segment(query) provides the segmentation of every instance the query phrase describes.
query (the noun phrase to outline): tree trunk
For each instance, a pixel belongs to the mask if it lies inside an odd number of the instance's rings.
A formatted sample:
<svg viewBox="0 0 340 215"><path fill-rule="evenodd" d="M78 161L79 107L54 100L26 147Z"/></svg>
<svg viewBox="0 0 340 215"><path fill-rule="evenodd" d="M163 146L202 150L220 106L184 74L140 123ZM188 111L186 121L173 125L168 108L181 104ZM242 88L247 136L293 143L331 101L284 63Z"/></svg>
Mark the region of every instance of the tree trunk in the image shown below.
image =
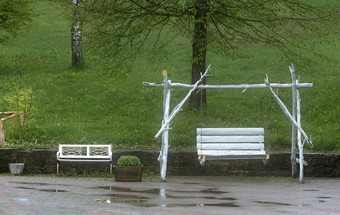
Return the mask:
<svg viewBox="0 0 340 215"><path fill-rule="evenodd" d="M206 67L206 60L207 38L207 15L206 11L207 5L207 0L196 0L196 9L193 44L193 51L192 74L192 78L191 83L194 84L199 80L202 74L204 74ZM190 96L189 106L191 109L200 107L201 103L205 105L207 104L206 95L206 90L204 90L200 93L195 92ZM205 79L202 83L205 84Z"/></svg>
<svg viewBox="0 0 340 215"><path fill-rule="evenodd" d="M72 60L72 66L81 66L84 64L84 60L83 55L81 44L82 38L81 22L79 19L79 13L77 9L76 9L74 13L74 19L72 24L71 33L71 40ZM75 7L79 7L83 0L73 0Z"/></svg>

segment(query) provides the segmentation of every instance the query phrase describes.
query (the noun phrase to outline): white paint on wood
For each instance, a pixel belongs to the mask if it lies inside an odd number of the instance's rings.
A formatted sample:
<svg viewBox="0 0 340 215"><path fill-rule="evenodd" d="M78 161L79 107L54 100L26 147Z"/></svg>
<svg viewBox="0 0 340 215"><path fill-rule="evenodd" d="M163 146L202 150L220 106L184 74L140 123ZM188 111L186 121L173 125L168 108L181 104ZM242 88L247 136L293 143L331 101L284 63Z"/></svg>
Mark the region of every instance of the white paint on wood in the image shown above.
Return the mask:
<svg viewBox="0 0 340 215"><path fill-rule="evenodd" d="M267 153L263 150L254 151L248 150L198 150L198 154L201 155L208 157L209 156L222 156L226 157L231 156L246 156L257 155L261 155L265 156L266 154Z"/></svg>
<svg viewBox="0 0 340 215"><path fill-rule="evenodd" d="M297 132L297 141L299 149L299 168L300 166L299 181L301 183L303 183L303 179L304 173L303 175L304 169L304 163L303 146L301 132L299 129ZM297 122L300 127L301 127L301 111L300 113L301 107L301 102L300 97L299 90L297 90ZM296 83L298 84L299 82L297 79Z"/></svg>
<svg viewBox="0 0 340 215"><path fill-rule="evenodd" d="M168 149L169 145L168 143L169 123L164 131L163 130L162 137L162 146L159 158L160 164L160 171L161 179L162 181L166 181L167 160L168 153ZM170 97L171 93L169 85L171 82L171 80L168 81L166 71L163 71L164 81L164 83L168 83L164 85L164 89L163 94L164 94L163 107L164 112L163 119L163 123L167 121L169 117L170 105Z"/></svg>
<svg viewBox="0 0 340 215"><path fill-rule="evenodd" d="M210 149L219 150L264 150L264 144L254 143L204 143L206 144L197 143L197 149L200 150L212 150Z"/></svg>
<svg viewBox="0 0 340 215"><path fill-rule="evenodd" d="M241 84L237 85L200 85L196 88L198 89L260 89L267 88L266 84ZM178 83L171 83L170 87L187 88L192 88L194 85ZM292 88L292 84L287 84L273 83L271 84L272 88ZM144 87L145 86L154 87L164 87L164 83L157 83L143 82ZM298 89L299 88L311 88L313 87L313 83L301 83L296 85Z"/></svg>
<svg viewBox="0 0 340 215"><path fill-rule="evenodd" d="M264 150L264 136L263 138L264 128L197 128L197 151L199 156L200 162L203 166L205 160L222 160L245 159L266 159L266 153ZM218 136L211 136L216 135Z"/></svg>
<svg viewBox="0 0 340 215"><path fill-rule="evenodd" d="M219 156L201 156L204 158L200 160L200 164L203 165L205 164L205 161L210 160L244 160L264 160L264 162L267 158L268 160L267 155L259 154L261 155L237 155Z"/></svg>
<svg viewBox="0 0 340 215"><path fill-rule="evenodd" d="M292 117L295 121L296 120L297 104L296 105L297 93L296 81L295 70L295 66L293 62L289 68L291 73L292 81ZM297 135L297 129L294 123L292 123L292 133L291 152L291 157L292 173L292 177L294 177L295 176L297 171L296 164L296 149L297 139L296 141Z"/></svg>
<svg viewBox="0 0 340 215"><path fill-rule="evenodd" d="M197 128L197 135L226 135L231 134L235 135L239 134L244 135L250 134L248 135L254 134L263 135L264 133L264 129L262 128Z"/></svg>
<svg viewBox="0 0 340 215"><path fill-rule="evenodd" d="M264 137L262 136L197 136L197 142L208 143L242 143L253 142L257 143L264 142Z"/></svg>

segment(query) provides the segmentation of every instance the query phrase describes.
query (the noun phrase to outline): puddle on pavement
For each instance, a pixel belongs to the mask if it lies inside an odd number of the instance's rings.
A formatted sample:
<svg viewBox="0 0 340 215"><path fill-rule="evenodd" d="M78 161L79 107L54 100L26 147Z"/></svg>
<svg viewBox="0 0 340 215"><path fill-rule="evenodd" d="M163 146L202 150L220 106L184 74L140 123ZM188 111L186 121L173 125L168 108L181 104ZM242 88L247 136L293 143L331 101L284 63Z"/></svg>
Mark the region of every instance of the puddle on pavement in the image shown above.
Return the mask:
<svg viewBox="0 0 340 215"><path fill-rule="evenodd" d="M28 185L32 185L47 186L57 186L55 185L62 186L73 186L71 185L64 184L52 183L54 184L50 183L34 182L17 181L16 181L9 181L9 183L19 184Z"/></svg>
<svg viewBox="0 0 340 215"><path fill-rule="evenodd" d="M326 199L330 199L333 197L316 197L320 200L318 201L324 203L322 202L326 202Z"/></svg>
<svg viewBox="0 0 340 215"><path fill-rule="evenodd" d="M267 205L269 206L269 205L284 206L291 206L291 204L284 203L278 202L264 201L254 201L254 202Z"/></svg>
<svg viewBox="0 0 340 215"><path fill-rule="evenodd" d="M204 197L204 199L212 199L221 200L232 201L236 200L236 198L230 197L219 198L213 197Z"/></svg>
<svg viewBox="0 0 340 215"><path fill-rule="evenodd" d="M109 191L114 190L118 192L135 192L131 190L131 188L120 187L108 186L97 186L95 187L91 187L88 189L96 189L111 190Z"/></svg>
<svg viewBox="0 0 340 215"><path fill-rule="evenodd" d="M200 183L189 182L185 182L182 184L194 185L198 185Z"/></svg>
<svg viewBox="0 0 340 215"><path fill-rule="evenodd" d="M319 191L321 190L309 189L305 189L302 191L309 191L314 192Z"/></svg>
<svg viewBox="0 0 340 215"><path fill-rule="evenodd" d="M230 197L224 197L220 198L211 196L177 196L173 195L165 194L164 199L195 199L197 198L201 199L218 200L233 201L237 199Z"/></svg>
<svg viewBox="0 0 340 215"><path fill-rule="evenodd" d="M124 194L108 194L106 195L99 195L102 196L106 196L111 198L124 199L128 199L141 200L150 199L149 197L141 196L134 195Z"/></svg>
<svg viewBox="0 0 340 215"><path fill-rule="evenodd" d="M239 207L239 205L235 205L237 204L231 202L211 203L204 204L200 203L194 204L196 203L180 204L166 204L162 203L158 205L157 204L149 203L148 204L147 200L141 199L123 199L109 198L111 199L107 199L101 200L103 199L97 199L96 201L99 203L105 203L109 204L114 203L119 203L128 204L133 206L144 207L215 207Z"/></svg>
<svg viewBox="0 0 340 215"><path fill-rule="evenodd" d="M122 192L131 192L147 194L159 194L161 190L160 188L149 189L143 190L134 190L130 188L124 187L106 186L98 186L96 187L92 187L89 189L101 189L113 191ZM224 194L229 192L222 191L216 190L219 188L209 188L200 190L196 191L180 190L167 190L171 192L184 193L195 193L214 194Z"/></svg>
<svg viewBox="0 0 340 215"><path fill-rule="evenodd" d="M61 189L42 189L27 187L17 187L15 188L22 189L33 190L45 192L56 192L54 193L63 192L68 192L68 191Z"/></svg>
<svg viewBox="0 0 340 215"><path fill-rule="evenodd" d="M219 195L229 193L224 191L219 191L218 188L207 188L199 190L179 190L159 188L147 189L140 190L127 187L105 186L96 186L89 189L98 189L117 192L117 193L98 195L102 197L105 196L109 198L105 199L98 199L97 202L110 204L111 203L120 203L127 204L135 206L144 207L203 207L207 206L224 207L240 207L234 203L229 201L234 201L237 199L230 197L226 197L204 196L205 195ZM147 201L151 199L158 199L160 198L164 200L169 199L201 199L197 202L201 202L202 199L215 200L225 201L227 202L212 203L187 203L189 204L181 203L168 204L163 202L158 205ZM144 194L149 194L154 195L151 197L141 196ZM189 194L189 195L174 195L177 193ZM190 195L191 193L196 193L197 195ZM197 194L205 194L203 195L199 195ZM174 194L172 195L168 193Z"/></svg>
<svg viewBox="0 0 340 215"><path fill-rule="evenodd" d="M144 207L155 207L159 205L149 203L145 200L139 200L131 199L133 200L119 199L104 199L106 200L97 199L97 202L100 203L105 203L109 204L114 203L119 203L128 204L133 206Z"/></svg>
<svg viewBox="0 0 340 215"><path fill-rule="evenodd" d="M223 194L228 193L228 192L216 190L218 188L206 188L208 189L204 189L198 192L209 194Z"/></svg>
<svg viewBox="0 0 340 215"><path fill-rule="evenodd" d="M216 190L219 188L207 188L205 189L204 189L196 191L194 190L195 191L179 190L173 190L173 192L186 193L197 193L212 194L225 194L229 192Z"/></svg>
<svg viewBox="0 0 340 215"><path fill-rule="evenodd" d="M145 190L133 190L130 188L123 187L107 186L98 186L96 187L92 187L89 189L101 189L113 191L120 192L132 192L136 193L151 194L159 194L161 189L157 188Z"/></svg>
<svg viewBox="0 0 340 215"><path fill-rule="evenodd" d="M21 184L32 185L42 185L40 186L54 185L54 184L43 183L37 182L30 182L16 181L9 181L9 183Z"/></svg>
<svg viewBox="0 0 340 215"><path fill-rule="evenodd" d="M214 207L212 206L219 207L239 207L239 205L237 205L234 203L208 203L206 204L166 204L161 206L165 207L163 206L168 207Z"/></svg>

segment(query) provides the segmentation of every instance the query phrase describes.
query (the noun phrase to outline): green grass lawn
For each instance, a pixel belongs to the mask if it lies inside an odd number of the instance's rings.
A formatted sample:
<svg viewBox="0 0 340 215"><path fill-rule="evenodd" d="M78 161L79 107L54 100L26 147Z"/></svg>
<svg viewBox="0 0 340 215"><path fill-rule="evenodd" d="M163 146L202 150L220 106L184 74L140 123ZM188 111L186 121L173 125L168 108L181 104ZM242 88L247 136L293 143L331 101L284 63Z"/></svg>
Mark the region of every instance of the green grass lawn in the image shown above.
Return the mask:
<svg viewBox="0 0 340 215"><path fill-rule="evenodd" d="M113 148L148 149L160 149L160 140L153 138L161 126L162 114L162 89L141 86L143 81L154 82L162 82L162 70L166 69L172 82L190 83L191 73L191 46L188 40L178 40L166 50L169 55L157 56L148 52L138 56L130 71L123 73L118 73L101 66L101 61L94 56L85 55L86 67L82 69L71 69L70 24L63 16L63 9L56 3L49 1L36 1L33 5L39 14L31 25L25 29L19 36L0 46L0 93L1 111L9 111L9 105L3 97L14 92L15 87L22 89L32 88L35 99L33 105L37 109L30 121L30 127L23 133L11 128L11 122L5 122L7 147L32 147L36 148L57 147L57 143L112 143ZM248 89L243 94L241 90L208 90L208 107L202 111L189 111L186 106L176 117L171 126L170 139L170 150L191 150L195 148L195 133L197 127L266 127L266 140L270 152L290 150L291 132L290 122L283 114L268 89ZM313 88L300 90L302 101L302 127L310 135L315 146L314 151L340 151L340 133L339 126L340 114L339 40L335 44L321 43L315 49L331 59L327 61L310 55L311 64L296 62L296 70L301 82L314 84ZM244 47L243 52L253 56L245 59L232 59L227 56L218 55L211 51L208 52L208 64L212 64L211 77L207 79L208 84L250 84L263 83L267 73L272 83L290 83L291 79L288 67L291 63L284 59L281 53L275 49L261 46ZM173 89L171 103L173 108L187 94L188 90ZM279 96L290 110L291 104L291 89L279 89ZM329 37L338 37L339 29L334 29L334 34Z"/></svg>

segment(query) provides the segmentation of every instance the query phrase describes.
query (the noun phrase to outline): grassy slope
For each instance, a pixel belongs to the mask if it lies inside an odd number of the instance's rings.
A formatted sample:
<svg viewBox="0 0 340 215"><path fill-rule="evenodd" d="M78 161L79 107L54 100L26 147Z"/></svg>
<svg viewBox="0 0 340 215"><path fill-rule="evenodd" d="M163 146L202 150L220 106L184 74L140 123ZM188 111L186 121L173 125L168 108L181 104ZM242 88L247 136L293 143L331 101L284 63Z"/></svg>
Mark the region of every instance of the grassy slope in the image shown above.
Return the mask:
<svg viewBox="0 0 340 215"><path fill-rule="evenodd" d="M29 139L22 144L27 147L56 147L57 142L70 143L112 143L115 148L145 148L158 149L161 141L152 139L160 127L162 112L162 88L148 88L141 85L143 81L162 82L161 71L167 68L171 81L190 83L190 42L180 40L167 49L169 55L165 58L146 53L138 57L130 73L122 75L105 70L96 59L87 59L87 66L84 70L71 69L70 42L70 25L62 16L62 8L52 2L39 1L33 4L40 14L34 21L31 27L26 29L19 37L0 47L0 98L12 91L15 84L21 87L32 87L36 98L35 106L38 110L35 116L35 122L28 132ZM193 149L195 145L195 128L200 126L215 127L264 127L268 128L266 136L270 151L290 150L291 126L268 91L263 90L248 90L243 93L239 90L230 90L226 91L214 90L208 91L208 109L201 112L184 110L175 118L171 132L171 149L184 148ZM311 135L317 151L340 151L339 111L340 98L339 87L339 51L339 41L336 46L321 44L316 48L324 54L333 58L330 63L317 58L312 58L314 65L310 67L297 63L297 75L301 76L301 82L314 82L313 89L301 89L302 105L302 124L307 133ZM209 84L263 83L264 76L268 74L271 82L290 82L289 62L282 60L281 55L277 50L264 47L249 47L243 52L255 55L251 58L235 60L208 52L208 63L212 65L213 76L208 79ZM187 90L177 89L172 91L172 104L173 108L186 94ZM291 90L279 90L279 95L288 107L290 106ZM6 123L8 146L15 141L10 128L10 124ZM1 111L7 111L5 102L1 101Z"/></svg>

